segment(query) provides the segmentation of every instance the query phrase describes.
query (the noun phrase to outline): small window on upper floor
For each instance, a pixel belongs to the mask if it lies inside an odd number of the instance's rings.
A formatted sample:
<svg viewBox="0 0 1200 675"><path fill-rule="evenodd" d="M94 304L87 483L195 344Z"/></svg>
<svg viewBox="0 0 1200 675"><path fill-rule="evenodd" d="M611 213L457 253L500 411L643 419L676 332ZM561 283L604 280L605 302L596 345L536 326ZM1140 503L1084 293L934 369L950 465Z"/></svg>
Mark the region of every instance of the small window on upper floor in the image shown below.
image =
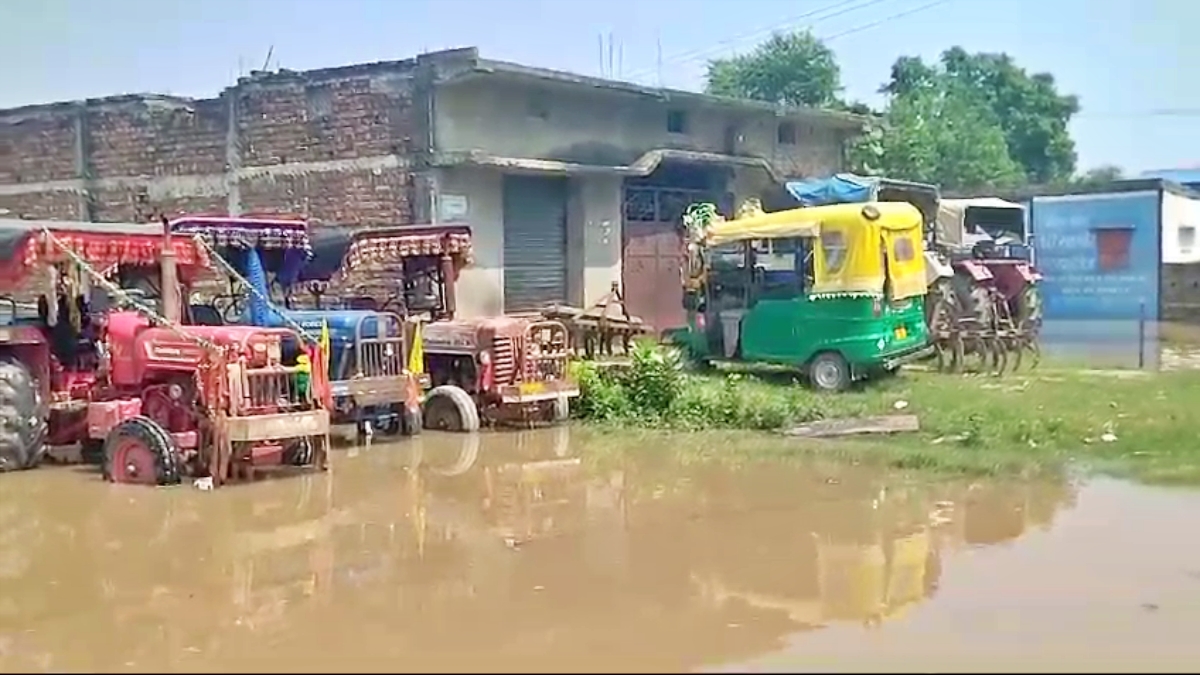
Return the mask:
<svg viewBox="0 0 1200 675"><path fill-rule="evenodd" d="M1181 226L1178 231L1178 238L1180 253L1186 254L1191 253L1195 245L1196 239L1196 228L1192 226Z"/></svg>
<svg viewBox="0 0 1200 675"><path fill-rule="evenodd" d="M527 101L527 114L530 118L542 120L548 120L550 116L550 110L548 96L543 92L537 92L530 95Z"/></svg>
<svg viewBox="0 0 1200 675"><path fill-rule="evenodd" d="M682 134L688 133L688 119L686 111L678 110L670 110L667 114L667 129L669 133Z"/></svg>
<svg viewBox="0 0 1200 675"><path fill-rule="evenodd" d="M777 128L777 142L781 145L792 145L796 144L796 125L792 122L781 122Z"/></svg>

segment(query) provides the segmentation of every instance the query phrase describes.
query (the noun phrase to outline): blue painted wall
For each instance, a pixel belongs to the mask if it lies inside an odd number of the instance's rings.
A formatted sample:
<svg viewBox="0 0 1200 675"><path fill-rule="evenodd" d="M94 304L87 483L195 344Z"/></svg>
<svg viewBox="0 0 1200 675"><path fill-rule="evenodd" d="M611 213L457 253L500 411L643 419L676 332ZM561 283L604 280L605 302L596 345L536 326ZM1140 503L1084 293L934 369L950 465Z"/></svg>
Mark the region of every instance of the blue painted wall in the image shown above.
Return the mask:
<svg viewBox="0 0 1200 675"><path fill-rule="evenodd" d="M1037 267L1046 276L1042 285L1046 319L1083 320L1118 320L1137 319L1144 303L1147 320L1157 319L1159 311L1160 215L1161 193L1157 190L1132 192L1042 197L1033 197L1030 218L1035 242ZM1131 228L1132 233L1127 264L1118 269L1100 269L1097 230Z"/></svg>

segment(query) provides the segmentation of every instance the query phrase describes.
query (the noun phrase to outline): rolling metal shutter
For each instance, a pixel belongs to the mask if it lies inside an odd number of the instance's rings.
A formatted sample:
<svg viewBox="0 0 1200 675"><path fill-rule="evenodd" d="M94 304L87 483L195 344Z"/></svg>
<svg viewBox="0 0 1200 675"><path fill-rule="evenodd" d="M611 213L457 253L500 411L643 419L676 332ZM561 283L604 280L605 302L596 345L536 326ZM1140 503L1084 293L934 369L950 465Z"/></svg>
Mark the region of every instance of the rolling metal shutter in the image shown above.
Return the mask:
<svg viewBox="0 0 1200 675"><path fill-rule="evenodd" d="M566 302L567 253L567 183L566 179L531 176L505 176L503 187L503 227L504 307L506 312L535 310L549 303Z"/></svg>

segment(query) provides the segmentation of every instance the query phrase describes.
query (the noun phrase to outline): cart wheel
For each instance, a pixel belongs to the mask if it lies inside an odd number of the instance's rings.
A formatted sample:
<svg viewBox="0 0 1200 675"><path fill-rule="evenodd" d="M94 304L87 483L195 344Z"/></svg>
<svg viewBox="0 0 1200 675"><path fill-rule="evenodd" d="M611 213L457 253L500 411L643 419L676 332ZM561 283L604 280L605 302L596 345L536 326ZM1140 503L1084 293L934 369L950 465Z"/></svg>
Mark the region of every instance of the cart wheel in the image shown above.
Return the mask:
<svg viewBox="0 0 1200 675"><path fill-rule="evenodd" d="M849 365L841 355L835 352L822 352L814 358L809 367L809 376L813 386L819 390L832 392L841 391L849 387L851 380L851 375Z"/></svg>
<svg viewBox="0 0 1200 675"><path fill-rule="evenodd" d="M480 428L480 419L475 403L467 393L459 387L451 385L442 385L431 390L426 399L424 414L424 428L444 431L465 432L475 432Z"/></svg>
<svg viewBox="0 0 1200 675"><path fill-rule="evenodd" d="M112 429L105 443L105 455L104 474L106 479L115 483L132 483L150 485L171 485L180 483L180 467L172 438L159 424L150 418L139 416L129 419Z"/></svg>

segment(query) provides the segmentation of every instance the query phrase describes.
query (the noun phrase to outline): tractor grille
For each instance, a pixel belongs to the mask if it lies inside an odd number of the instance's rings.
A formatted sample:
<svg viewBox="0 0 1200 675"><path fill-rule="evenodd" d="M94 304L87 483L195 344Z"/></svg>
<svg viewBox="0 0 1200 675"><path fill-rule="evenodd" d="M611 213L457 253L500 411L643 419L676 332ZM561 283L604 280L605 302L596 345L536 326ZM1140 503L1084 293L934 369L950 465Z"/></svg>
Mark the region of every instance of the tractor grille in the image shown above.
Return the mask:
<svg viewBox="0 0 1200 675"><path fill-rule="evenodd" d="M360 341L359 350L358 375L369 378L376 377L396 377L402 375L406 369L404 342L404 338L394 338L368 339Z"/></svg>
<svg viewBox="0 0 1200 675"><path fill-rule="evenodd" d="M515 360L515 351L512 338L504 337L495 337L493 347L494 369L495 384L499 385L508 384L512 382L516 367Z"/></svg>

